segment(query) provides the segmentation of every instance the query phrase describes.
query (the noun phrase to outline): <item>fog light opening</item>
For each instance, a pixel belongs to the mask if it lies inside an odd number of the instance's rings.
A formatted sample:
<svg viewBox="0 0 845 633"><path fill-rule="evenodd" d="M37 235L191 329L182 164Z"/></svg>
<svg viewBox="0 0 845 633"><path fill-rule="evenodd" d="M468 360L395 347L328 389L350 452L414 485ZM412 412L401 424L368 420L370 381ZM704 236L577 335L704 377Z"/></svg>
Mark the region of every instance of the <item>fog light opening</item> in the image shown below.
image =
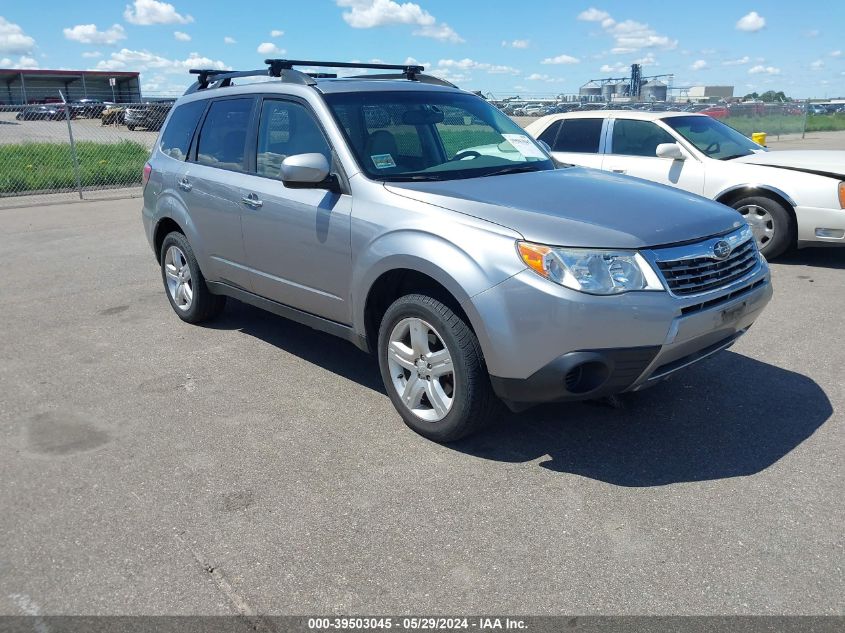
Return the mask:
<svg viewBox="0 0 845 633"><path fill-rule="evenodd" d="M824 238L841 239L845 236L845 229L821 228L816 228L815 233L816 237L820 238Z"/></svg>
<svg viewBox="0 0 845 633"><path fill-rule="evenodd" d="M564 380L567 389L570 393L577 394L584 394L595 390L601 387L606 381L610 375L609 367L603 363L596 361L591 361L577 365L566 373Z"/></svg>

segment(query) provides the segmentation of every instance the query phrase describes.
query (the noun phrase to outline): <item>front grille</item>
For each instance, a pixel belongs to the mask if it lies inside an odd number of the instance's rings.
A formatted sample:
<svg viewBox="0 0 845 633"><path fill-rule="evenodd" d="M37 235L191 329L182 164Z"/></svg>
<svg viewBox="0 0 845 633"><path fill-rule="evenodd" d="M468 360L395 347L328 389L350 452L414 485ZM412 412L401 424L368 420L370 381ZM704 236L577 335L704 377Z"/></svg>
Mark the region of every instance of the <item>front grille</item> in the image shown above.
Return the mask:
<svg viewBox="0 0 845 633"><path fill-rule="evenodd" d="M706 255L690 258L658 261L656 262L671 292L677 295L689 295L702 293L723 287L749 273L758 263L758 254L753 237L736 246L728 257L722 260Z"/></svg>

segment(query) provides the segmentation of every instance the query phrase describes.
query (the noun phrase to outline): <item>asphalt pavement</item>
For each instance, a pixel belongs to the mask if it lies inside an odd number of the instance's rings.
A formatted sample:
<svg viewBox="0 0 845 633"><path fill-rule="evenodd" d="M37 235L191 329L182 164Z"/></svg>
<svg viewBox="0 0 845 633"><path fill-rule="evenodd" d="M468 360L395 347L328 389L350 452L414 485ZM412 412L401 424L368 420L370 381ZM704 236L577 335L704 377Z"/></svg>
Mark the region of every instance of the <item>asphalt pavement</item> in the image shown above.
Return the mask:
<svg viewBox="0 0 845 633"><path fill-rule="evenodd" d="M590 403L546 406L507 417L485 433L451 446L436 445L406 429L385 395L374 360L344 342L233 301L220 319L202 328L182 323L172 312L141 226L138 199L0 210L0 535L0 614L396 614L503 613L526 614L844 614L845 464L845 249L803 250L772 265L776 297L750 332L733 347L649 390L624 399L622 409Z"/></svg>

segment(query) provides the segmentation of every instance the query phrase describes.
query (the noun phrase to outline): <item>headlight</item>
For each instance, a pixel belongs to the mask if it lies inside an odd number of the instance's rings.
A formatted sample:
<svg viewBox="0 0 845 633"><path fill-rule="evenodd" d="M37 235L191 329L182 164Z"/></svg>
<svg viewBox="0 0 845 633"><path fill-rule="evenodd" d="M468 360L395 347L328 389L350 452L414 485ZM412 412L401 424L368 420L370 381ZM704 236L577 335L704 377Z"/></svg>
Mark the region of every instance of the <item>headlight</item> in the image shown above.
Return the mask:
<svg viewBox="0 0 845 633"><path fill-rule="evenodd" d="M665 290L657 275L641 254L635 251L618 251L572 248L558 248L526 242L518 242L518 251L525 264L542 276L565 287L582 292L599 295L609 295L638 290Z"/></svg>

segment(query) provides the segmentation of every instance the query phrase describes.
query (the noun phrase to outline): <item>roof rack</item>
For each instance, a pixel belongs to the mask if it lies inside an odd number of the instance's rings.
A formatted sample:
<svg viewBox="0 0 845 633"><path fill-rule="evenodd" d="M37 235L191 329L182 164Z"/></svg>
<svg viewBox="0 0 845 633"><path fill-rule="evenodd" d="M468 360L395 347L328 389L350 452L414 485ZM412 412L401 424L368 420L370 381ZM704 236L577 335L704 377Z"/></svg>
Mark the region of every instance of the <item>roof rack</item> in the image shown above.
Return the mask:
<svg viewBox="0 0 845 633"><path fill-rule="evenodd" d="M295 70L293 66L321 68L355 68L381 70L397 70L401 73L353 76L349 78L382 80L393 79L404 79L455 88L454 84L433 76L422 74L424 67L420 65L408 64L399 65L375 63L339 62L304 60L266 59L267 68L243 71L230 71L215 69L192 69L188 72L198 75L197 81L188 88L184 94L189 94L204 89L226 87L232 84L231 80L238 77L265 76L277 77L286 82L313 86L317 84L316 79L337 78L337 74L317 72L304 72Z"/></svg>

